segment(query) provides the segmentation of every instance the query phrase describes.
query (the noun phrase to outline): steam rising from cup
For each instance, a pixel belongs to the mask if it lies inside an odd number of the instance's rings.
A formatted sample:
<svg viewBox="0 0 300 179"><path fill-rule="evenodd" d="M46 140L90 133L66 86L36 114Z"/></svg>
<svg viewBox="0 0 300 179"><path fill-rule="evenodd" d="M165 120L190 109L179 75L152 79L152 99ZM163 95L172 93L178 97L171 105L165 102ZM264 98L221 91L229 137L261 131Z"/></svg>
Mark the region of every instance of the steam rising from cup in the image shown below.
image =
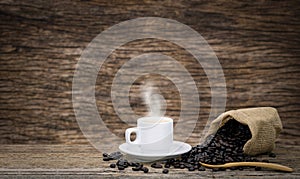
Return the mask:
<svg viewBox="0 0 300 179"><path fill-rule="evenodd" d="M163 117L166 111L166 102L163 96L160 94L158 89L154 87L152 83L149 82L142 86L142 90L143 98L148 110L148 116Z"/></svg>

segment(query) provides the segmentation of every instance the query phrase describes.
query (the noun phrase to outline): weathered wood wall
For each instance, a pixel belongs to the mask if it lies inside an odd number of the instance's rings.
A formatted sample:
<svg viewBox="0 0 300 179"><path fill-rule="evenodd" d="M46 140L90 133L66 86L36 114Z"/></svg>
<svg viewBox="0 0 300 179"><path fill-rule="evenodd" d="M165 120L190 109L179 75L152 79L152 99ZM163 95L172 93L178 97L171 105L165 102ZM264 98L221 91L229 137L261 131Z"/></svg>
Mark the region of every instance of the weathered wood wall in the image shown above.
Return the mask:
<svg viewBox="0 0 300 179"><path fill-rule="evenodd" d="M145 1L122 1L118 2L104 1L56 1L24 0L26 1L0 0L0 7L0 144L20 143L87 143L77 124L72 107L72 81L76 65L83 50L94 37L109 27L117 23L139 17L152 16L174 19L191 27L201 34L208 42L216 53L223 68L227 86L227 110L247 107L272 106L277 108L282 119L284 130L280 136L279 142L300 145L300 140L298 115L300 117L300 59L300 38L300 5L298 1L259 1L255 2L223 1L165 1L161 2ZM153 39L145 39L129 43L116 50L109 58L100 72L97 80L96 91L97 104L102 117L113 132L121 137L127 125L119 121L113 109L109 99L111 83L114 75L123 63L135 56L147 52L161 52L174 58L185 65L195 80L201 96L201 108L198 125L194 133L198 134L209 114L211 96L207 78L203 70L185 50L169 42ZM177 119L179 115L180 99L179 94L174 85L164 77L154 75L140 78L132 88L130 99L133 110L138 114L145 114L145 107L138 96L138 85L142 83L147 79L154 79L158 84L169 105L167 114Z"/></svg>

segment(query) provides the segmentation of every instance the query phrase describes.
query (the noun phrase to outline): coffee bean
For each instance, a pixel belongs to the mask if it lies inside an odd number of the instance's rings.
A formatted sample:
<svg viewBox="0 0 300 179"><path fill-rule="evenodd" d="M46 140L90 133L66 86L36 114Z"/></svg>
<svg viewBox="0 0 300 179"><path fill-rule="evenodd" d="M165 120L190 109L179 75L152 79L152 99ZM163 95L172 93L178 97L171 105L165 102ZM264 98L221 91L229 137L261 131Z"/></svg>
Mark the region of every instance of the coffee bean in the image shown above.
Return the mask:
<svg viewBox="0 0 300 179"><path fill-rule="evenodd" d="M228 157L225 159L225 163L232 162L234 160L230 157Z"/></svg>
<svg viewBox="0 0 300 179"><path fill-rule="evenodd" d="M112 163L111 165L110 163L110 168L115 168L116 166L116 164Z"/></svg>
<svg viewBox="0 0 300 179"><path fill-rule="evenodd" d="M166 174L170 171L168 169L164 169L162 172L162 173Z"/></svg>
<svg viewBox="0 0 300 179"><path fill-rule="evenodd" d="M143 164L137 163L135 163L135 167L132 168L133 171L137 171L142 170L143 166Z"/></svg>
<svg viewBox="0 0 300 179"><path fill-rule="evenodd" d="M226 148L226 152L230 152L229 153L233 150L230 148Z"/></svg>
<svg viewBox="0 0 300 179"><path fill-rule="evenodd" d="M195 168L194 167L190 167L189 169L188 167L188 171L195 171Z"/></svg>
<svg viewBox="0 0 300 179"><path fill-rule="evenodd" d="M192 167L192 164L188 163L184 163L184 165L187 169L188 168Z"/></svg>
<svg viewBox="0 0 300 179"><path fill-rule="evenodd" d="M128 166L133 167L135 166L133 162L128 162Z"/></svg>
<svg viewBox="0 0 300 179"><path fill-rule="evenodd" d="M170 164L165 164L164 167L166 168L170 168Z"/></svg>
<svg viewBox="0 0 300 179"><path fill-rule="evenodd" d="M141 169L138 167L133 167L132 170L135 171L139 171Z"/></svg>
<svg viewBox="0 0 300 179"><path fill-rule="evenodd" d="M104 156L102 157L108 157L108 154L106 153L101 154Z"/></svg>
<svg viewBox="0 0 300 179"><path fill-rule="evenodd" d="M186 168L185 167L184 163L183 165L182 163L179 168L182 169Z"/></svg>
<svg viewBox="0 0 300 179"><path fill-rule="evenodd" d="M116 164L116 165L126 167L128 167L128 161L125 159L119 159Z"/></svg>
<svg viewBox="0 0 300 179"><path fill-rule="evenodd" d="M175 159L173 158L169 159L168 158L167 163L169 163L171 164L175 162ZM184 156L184 155L183 154L183 156Z"/></svg>
<svg viewBox="0 0 300 179"><path fill-rule="evenodd" d="M147 167L143 167L142 170L144 173L148 173L149 169Z"/></svg>
<svg viewBox="0 0 300 179"><path fill-rule="evenodd" d="M118 170L123 170L126 169L122 166L118 166Z"/></svg>
<svg viewBox="0 0 300 179"><path fill-rule="evenodd" d="M269 160L265 160L267 159L263 160L262 161L262 162L269 163Z"/></svg>
<svg viewBox="0 0 300 179"><path fill-rule="evenodd" d="M173 164L174 168L180 168L180 164L174 164L174 166Z"/></svg>
<svg viewBox="0 0 300 179"><path fill-rule="evenodd" d="M111 159L108 157L103 157L103 161L109 161Z"/></svg>
<svg viewBox="0 0 300 179"><path fill-rule="evenodd" d="M141 165L140 163L135 163L133 162L131 163L133 167L137 167Z"/></svg>

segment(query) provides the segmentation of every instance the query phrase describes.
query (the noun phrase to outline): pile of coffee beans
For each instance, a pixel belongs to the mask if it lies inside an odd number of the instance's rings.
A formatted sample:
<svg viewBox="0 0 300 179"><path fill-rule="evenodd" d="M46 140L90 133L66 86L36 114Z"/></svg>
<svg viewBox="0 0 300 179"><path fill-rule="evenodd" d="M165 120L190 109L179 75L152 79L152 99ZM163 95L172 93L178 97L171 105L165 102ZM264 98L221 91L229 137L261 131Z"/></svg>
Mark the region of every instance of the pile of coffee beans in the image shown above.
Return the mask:
<svg viewBox="0 0 300 179"><path fill-rule="evenodd" d="M222 164L230 162L242 162L246 161L249 162L253 161L257 161L256 159L247 155L243 153L243 146L252 136L248 126L240 123L233 119L231 119L220 128L217 132L212 138L211 140L202 145L198 145L192 148L191 151L183 155L182 156L182 161L190 163L197 163L201 162L209 164Z"/></svg>
<svg viewBox="0 0 300 179"><path fill-rule="evenodd" d="M162 173L165 174L169 173L169 168L183 169L187 169L189 171L203 171L207 170L199 162L210 164L222 164L230 162L255 162L260 161L255 158L250 156L243 153L243 147L246 142L251 138L251 133L248 126L240 123L233 119L228 120L221 128L219 128L215 135L211 136L206 142L200 145L194 146L189 152L184 154L178 159L172 158L162 162L156 162L151 164L151 167L157 169L162 169ZM142 171L147 174L150 170L141 163L130 162L122 158L122 154L119 152L114 152L110 154L103 153L103 161L117 160L117 162L110 164L111 169L116 167L120 170L124 170L125 168L132 167L132 171ZM222 171L227 170L224 168L213 168L212 171ZM237 169L242 170L248 167L232 167L231 170L235 170ZM275 153L270 153L268 157L276 157ZM255 170L261 170L261 167L255 167ZM262 162L270 162L267 160L262 160Z"/></svg>
<svg viewBox="0 0 300 179"><path fill-rule="evenodd" d="M132 167L132 170L135 171L143 171L144 173L148 173L149 169L148 168L143 166L143 164L136 162L129 162L128 160L124 159L120 158L122 159L117 160L117 162L116 163L112 163L110 164L110 168L116 168L117 166L118 170L124 170L129 167Z"/></svg>

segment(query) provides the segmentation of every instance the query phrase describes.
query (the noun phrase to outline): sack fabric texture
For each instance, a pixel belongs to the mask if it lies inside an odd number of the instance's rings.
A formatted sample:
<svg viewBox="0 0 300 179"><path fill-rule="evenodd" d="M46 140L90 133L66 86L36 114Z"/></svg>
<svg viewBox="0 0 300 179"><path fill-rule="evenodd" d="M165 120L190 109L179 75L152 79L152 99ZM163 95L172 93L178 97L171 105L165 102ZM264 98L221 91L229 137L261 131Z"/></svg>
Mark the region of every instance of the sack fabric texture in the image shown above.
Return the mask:
<svg viewBox="0 0 300 179"><path fill-rule="evenodd" d="M214 120L212 122L208 130L206 137L210 136L215 134L219 128L223 126L227 121L233 118L242 124L248 125L252 135L252 138L247 141L243 148L244 153L250 155L255 155L264 153L272 151L275 147L275 141L282 129L282 124L280 118L276 109L271 107L261 107L257 108L248 108L228 111L223 113Z"/></svg>

